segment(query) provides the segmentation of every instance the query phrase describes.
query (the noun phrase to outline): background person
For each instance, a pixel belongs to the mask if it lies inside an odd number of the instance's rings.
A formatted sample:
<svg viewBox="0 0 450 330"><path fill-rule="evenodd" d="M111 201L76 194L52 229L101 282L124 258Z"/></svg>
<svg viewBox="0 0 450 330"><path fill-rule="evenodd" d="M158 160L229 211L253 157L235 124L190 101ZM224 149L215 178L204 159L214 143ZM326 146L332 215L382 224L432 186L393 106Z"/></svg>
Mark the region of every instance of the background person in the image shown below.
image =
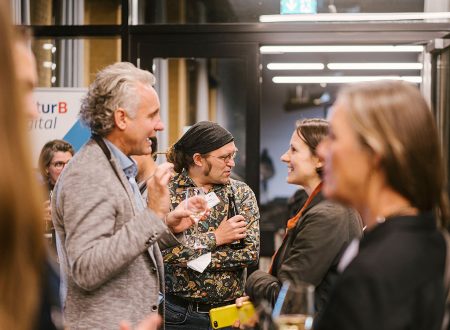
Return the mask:
<svg viewBox="0 0 450 330"><path fill-rule="evenodd" d="M242 296L246 277L246 268L257 263L259 252L259 211L253 191L244 183L230 178L231 172L235 165L236 148L232 134L215 122L203 121L192 126L174 145L169 151L167 157L168 161L174 163L174 169L178 174L169 183L172 207L182 204L188 187L201 187L212 202L210 215L204 220L199 222L199 239L206 248L193 250L192 230L186 231L188 244L180 245L163 251L166 273L166 310L165 329L211 329L209 314L211 308L232 304L237 297ZM211 251L211 262L202 273L196 271L187 267L187 263ZM239 213L233 216L229 213L230 201L233 197ZM243 239L243 245L239 247L231 245L234 241Z"/></svg>
<svg viewBox="0 0 450 330"><path fill-rule="evenodd" d="M330 117L330 136L318 147L319 155L325 159L324 182L324 195L355 207L362 215L366 228L364 237L350 246L341 260L340 268L343 272L317 325L317 330L408 329L440 330L444 308L444 272L446 249L444 240L438 229L446 226L448 218L448 198L441 147L431 111L417 88L409 83L390 81L380 81L350 85L339 92Z"/></svg>
<svg viewBox="0 0 450 330"><path fill-rule="evenodd" d="M45 231L47 235L50 235L50 244L53 248L56 254L56 246L55 233L52 221L50 200L54 186L58 178L65 166L70 160L73 157L74 153L73 147L66 141L56 139L58 140L52 140L46 143L41 150L38 162L40 172L44 182L48 198L44 203L44 209Z"/></svg>
<svg viewBox="0 0 450 330"><path fill-rule="evenodd" d="M39 157L39 166L40 172L46 184L46 186L49 192L53 190L55 184L58 178L65 166L72 158L74 154L74 150L72 146L67 142L63 140L52 140L46 143L41 150Z"/></svg>
<svg viewBox="0 0 450 330"><path fill-rule="evenodd" d="M328 134L328 122L321 119L306 119L299 122L291 137L289 149L281 156L281 160L288 166L287 183L303 186L308 196L307 200L297 214L288 221L285 235L281 245L274 255L271 268L269 273L259 270L252 273L248 278L245 289L251 300L258 303L265 299L273 306L283 283L288 280L294 286L303 282L312 283L315 287L315 309L319 313L327 301L333 284L337 275L338 260L344 248L355 238L362 237L362 223L358 214L353 210L325 199L322 193L322 182L321 175L323 167L323 161L317 156L316 149L318 145Z"/></svg>

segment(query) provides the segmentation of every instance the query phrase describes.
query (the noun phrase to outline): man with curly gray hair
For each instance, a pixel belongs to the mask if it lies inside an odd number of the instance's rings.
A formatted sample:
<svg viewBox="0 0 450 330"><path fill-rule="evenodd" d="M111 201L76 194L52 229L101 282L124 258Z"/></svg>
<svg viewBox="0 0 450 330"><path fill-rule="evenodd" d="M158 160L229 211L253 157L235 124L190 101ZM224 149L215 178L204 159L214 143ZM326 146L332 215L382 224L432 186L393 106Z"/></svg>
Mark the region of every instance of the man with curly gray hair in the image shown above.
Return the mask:
<svg viewBox="0 0 450 330"><path fill-rule="evenodd" d="M57 236L61 243L58 253L63 277L66 284L65 315L66 327L73 329L116 329L121 320L127 320L134 324L149 314L157 313L159 304L162 300L164 284L163 263L159 247L164 248L180 244L181 233L193 224L191 213L182 206L170 212L168 183L172 175L172 165L168 163L158 166L153 176L147 181L148 197L146 202L142 199L136 182L137 166L130 156L150 154L152 150L151 137L165 128L160 118L158 95L153 87L155 80L151 73L137 68L130 63L117 63L107 67L98 73L82 103L80 114L81 121L91 129L92 137L65 168L54 189L52 204L52 214ZM198 197L191 201L206 209L206 202Z"/></svg>

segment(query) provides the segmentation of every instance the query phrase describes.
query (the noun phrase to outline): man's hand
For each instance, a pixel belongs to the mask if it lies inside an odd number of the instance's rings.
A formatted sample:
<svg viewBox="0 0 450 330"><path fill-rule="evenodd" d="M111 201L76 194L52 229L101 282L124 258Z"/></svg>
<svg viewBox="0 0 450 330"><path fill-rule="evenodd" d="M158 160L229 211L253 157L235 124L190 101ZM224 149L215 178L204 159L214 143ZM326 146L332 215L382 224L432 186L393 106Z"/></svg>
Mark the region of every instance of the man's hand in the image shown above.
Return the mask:
<svg viewBox="0 0 450 330"><path fill-rule="evenodd" d="M157 330L160 326L162 322L162 318L157 314L152 314L144 320L138 324L135 330ZM123 320L120 324L120 330L132 330L131 326L128 322L124 321Z"/></svg>
<svg viewBox="0 0 450 330"><path fill-rule="evenodd" d="M169 182L172 177L173 173L173 164L169 163L165 163L158 166L155 171L153 176L147 181L148 197L147 202L147 206L161 218L164 218L169 211L170 207L170 196L168 186Z"/></svg>
<svg viewBox="0 0 450 330"><path fill-rule="evenodd" d="M191 216L193 213L185 207L187 201L183 201L171 212L167 215L166 220L167 225L173 233L178 233L182 232L191 226L195 223ZM209 211L206 200L200 196L196 196L189 198L188 203L196 209L201 210L205 210L205 213L200 221L204 220L209 214Z"/></svg>
<svg viewBox="0 0 450 330"><path fill-rule="evenodd" d="M225 219L221 222L219 226L215 231L216 241L216 245L218 246L230 243L234 241L242 239L246 237L246 221L242 215L237 215L229 219Z"/></svg>

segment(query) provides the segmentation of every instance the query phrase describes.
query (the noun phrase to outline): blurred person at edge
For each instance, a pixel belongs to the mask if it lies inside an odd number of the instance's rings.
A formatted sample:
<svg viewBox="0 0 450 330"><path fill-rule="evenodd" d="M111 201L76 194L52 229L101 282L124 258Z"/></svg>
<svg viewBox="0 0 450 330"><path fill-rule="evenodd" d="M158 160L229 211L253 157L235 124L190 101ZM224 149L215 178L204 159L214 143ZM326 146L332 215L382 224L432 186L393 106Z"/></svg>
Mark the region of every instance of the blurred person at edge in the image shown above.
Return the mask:
<svg viewBox="0 0 450 330"><path fill-rule="evenodd" d="M58 241L62 247L58 252L63 280L67 285L66 298L64 302L65 325L71 329L116 329L121 320L127 320L134 325L150 314L156 314L164 293L164 273L162 256L159 249L179 244L183 236L182 232L194 223L184 204L169 213L170 205L168 183L172 175L173 164L165 163L157 167L154 174L148 181L148 201L143 200L136 182L137 167L130 155L150 154L152 150L151 136L165 128L160 117L160 105L158 96L154 88L155 78L150 72L139 69L130 63L115 63L99 71L82 102L79 116L82 122L91 129L92 137L75 155L67 165L56 183L52 199L52 217ZM196 197L191 202L207 209L204 199Z"/></svg>
<svg viewBox="0 0 450 330"><path fill-rule="evenodd" d="M5 329L27 330L32 329L55 329L54 319L58 313L58 306L53 304L54 299L58 299L58 290L50 279L51 266L47 261L45 246L42 234L42 197L31 163L31 153L26 125L27 116L25 99L32 91L21 79L20 69L26 64L20 62L14 46L18 42L18 32L13 31L9 1L0 0L0 115L0 153L2 157L0 164L1 175L0 182L0 328Z"/></svg>
<svg viewBox="0 0 450 330"><path fill-rule="evenodd" d="M315 329L320 330L416 329L429 330L441 329L445 299L443 278L446 252L445 241L439 229L445 228L449 213L445 171L438 134L431 111L417 87L405 82L381 81L350 85L339 92L330 117L330 135L318 148L318 153L325 160L324 179L324 195L354 207L360 212L366 227L364 238L349 245L338 267L342 273L336 284L325 310Z"/></svg>
<svg viewBox="0 0 450 330"><path fill-rule="evenodd" d="M170 181L169 186L172 208L183 203L187 187L196 187L203 189L208 199L212 201L210 213L205 220L198 223L198 238L205 248L199 249L192 248L192 243L163 250L166 274L165 329L212 329L209 314L211 308L232 304L236 298L243 295L247 267L257 263L259 255L259 211L254 193L246 183L229 178L235 165L235 159L237 151L232 134L217 123L209 121L201 121L192 126L168 151L167 158L169 162L173 162L177 175ZM202 273L188 267L187 263L210 252L210 262ZM192 231L186 231L187 241L191 243ZM234 199L237 215L231 212ZM244 244L232 245L236 240L240 240Z"/></svg>
<svg viewBox="0 0 450 330"><path fill-rule="evenodd" d="M36 104L34 100L33 91L37 84L38 80L36 62L34 55L31 49L31 31L27 27L21 26L16 26L15 28L14 55L15 63L16 61L18 82L24 93L23 97L24 101L24 107L28 119L31 120L37 119L39 115Z"/></svg>
<svg viewBox="0 0 450 330"><path fill-rule="evenodd" d="M55 234L51 217L51 209L50 200L54 186L58 178L65 166L75 154L73 148L67 141L55 139L57 140L52 140L46 143L41 150L38 161L40 172L44 182L48 198L44 203L44 212L45 228L47 233L51 234L51 239L50 244L53 248L56 254L56 247Z"/></svg>
<svg viewBox="0 0 450 330"><path fill-rule="evenodd" d="M355 210L343 206L327 199L323 196L322 179L323 162L318 158L316 149L319 144L328 134L328 121L321 119L305 119L298 122L296 128L292 134L289 149L281 156L281 160L288 166L287 183L303 186L307 194L308 198L301 208L287 223L286 233L281 245L274 255L269 273L259 270L252 273L247 280L245 291L252 301L258 304L265 299L273 306L277 298L283 282L288 281L293 285L299 284L303 282L312 283L315 287L315 310L319 314L328 301L330 292L338 274L337 269L339 257L353 239L362 237L362 220Z"/></svg>

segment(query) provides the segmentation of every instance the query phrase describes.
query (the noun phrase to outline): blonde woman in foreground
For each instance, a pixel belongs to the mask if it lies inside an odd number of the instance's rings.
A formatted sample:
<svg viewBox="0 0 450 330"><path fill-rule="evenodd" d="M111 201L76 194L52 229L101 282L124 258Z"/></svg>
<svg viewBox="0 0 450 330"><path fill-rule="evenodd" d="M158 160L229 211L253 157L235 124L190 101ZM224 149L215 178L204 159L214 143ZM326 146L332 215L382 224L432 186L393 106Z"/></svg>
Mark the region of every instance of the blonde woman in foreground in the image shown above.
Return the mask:
<svg viewBox="0 0 450 330"><path fill-rule="evenodd" d="M319 155L325 160L323 193L328 197L358 209L366 226L365 234L361 241L355 241L349 246L340 262L339 268L342 273L331 295L330 300L315 330L417 329L430 330L440 329L444 311L444 283L443 279L446 250L445 241L439 229L445 226L448 215L448 200L443 161L437 132L432 115L425 101L415 86L403 82L382 81L351 85L340 91L330 118L330 135L318 148Z"/></svg>

